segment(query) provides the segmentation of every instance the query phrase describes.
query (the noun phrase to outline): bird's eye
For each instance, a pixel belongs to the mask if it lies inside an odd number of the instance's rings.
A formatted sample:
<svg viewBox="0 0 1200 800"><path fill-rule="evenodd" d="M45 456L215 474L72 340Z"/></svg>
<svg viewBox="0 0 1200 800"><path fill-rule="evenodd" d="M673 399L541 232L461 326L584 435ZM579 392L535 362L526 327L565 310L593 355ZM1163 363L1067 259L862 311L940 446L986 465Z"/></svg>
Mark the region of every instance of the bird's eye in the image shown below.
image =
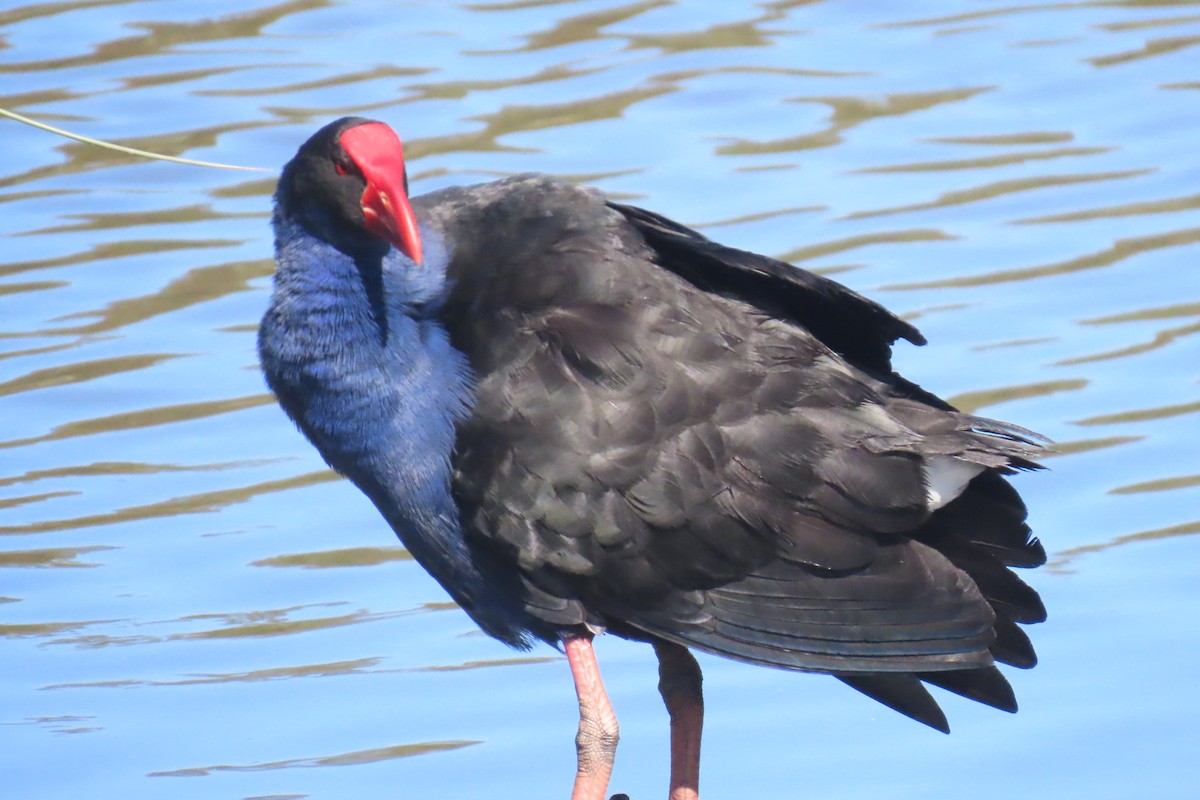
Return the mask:
<svg viewBox="0 0 1200 800"><path fill-rule="evenodd" d="M345 164L341 161L334 161L335 170L338 175L345 175L349 174L349 170Z"/></svg>

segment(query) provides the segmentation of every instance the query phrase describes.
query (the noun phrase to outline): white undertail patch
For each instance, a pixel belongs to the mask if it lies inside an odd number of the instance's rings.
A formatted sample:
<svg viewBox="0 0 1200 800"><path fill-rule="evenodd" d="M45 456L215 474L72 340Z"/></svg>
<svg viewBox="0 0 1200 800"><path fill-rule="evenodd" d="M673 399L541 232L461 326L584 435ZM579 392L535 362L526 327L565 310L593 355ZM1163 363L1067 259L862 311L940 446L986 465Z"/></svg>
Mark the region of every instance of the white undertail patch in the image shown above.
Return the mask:
<svg viewBox="0 0 1200 800"><path fill-rule="evenodd" d="M960 495L972 479L984 470L983 466L949 456L932 456L925 461L923 470L929 510L934 511L944 506Z"/></svg>

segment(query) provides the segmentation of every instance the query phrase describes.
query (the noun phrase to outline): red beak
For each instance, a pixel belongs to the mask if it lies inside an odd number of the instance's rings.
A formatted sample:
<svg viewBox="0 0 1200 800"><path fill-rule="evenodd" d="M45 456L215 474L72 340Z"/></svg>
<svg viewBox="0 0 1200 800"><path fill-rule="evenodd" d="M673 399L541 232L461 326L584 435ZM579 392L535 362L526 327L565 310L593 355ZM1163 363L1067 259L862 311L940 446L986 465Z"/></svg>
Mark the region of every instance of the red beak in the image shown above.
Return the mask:
<svg viewBox="0 0 1200 800"><path fill-rule="evenodd" d="M367 183L361 202L368 230L389 242L419 265L423 259L422 245L415 216L407 196L402 144L393 130L385 124L374 122L350 128L341 134L341 145L361 171Z"/></svg>

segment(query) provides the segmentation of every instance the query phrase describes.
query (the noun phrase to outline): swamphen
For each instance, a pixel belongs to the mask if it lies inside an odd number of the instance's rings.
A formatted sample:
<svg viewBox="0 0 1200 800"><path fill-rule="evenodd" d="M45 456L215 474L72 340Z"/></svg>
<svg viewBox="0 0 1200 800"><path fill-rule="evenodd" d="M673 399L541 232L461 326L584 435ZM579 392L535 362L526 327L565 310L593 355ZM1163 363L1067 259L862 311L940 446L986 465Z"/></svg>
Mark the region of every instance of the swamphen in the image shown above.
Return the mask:
<svg viewBox="0 0 1200 800"><path fill-rule="evenodd" d="M830 279L766 257L720 245L669 219L549 177L528 175L409 198L401 142L384 123L347 117L318 130L284 169L274 198L277 274L258 340L263 370L282 407L329 463L368 495L411 553L486 633L518 649L542 641L566 651L581 706L575 800L603 799L617 742L617 722L603 689L590 641L601 630L654 645L671 726L671 798L697 796L702 708L700 671L688 647L756 664L827 674L929 726L948 731L945 717L923 682L1008 711L1017 710L1013 693L993 662L1031 668L1036 654L1018 624L1045 619L1040 597L1008 568L1042 565L1046 554L1025 523L1026 508L1003 476L1032 467L1044 439L1015 425L965 414L892 371L893 341L925 342L915 327Z"/></svg>

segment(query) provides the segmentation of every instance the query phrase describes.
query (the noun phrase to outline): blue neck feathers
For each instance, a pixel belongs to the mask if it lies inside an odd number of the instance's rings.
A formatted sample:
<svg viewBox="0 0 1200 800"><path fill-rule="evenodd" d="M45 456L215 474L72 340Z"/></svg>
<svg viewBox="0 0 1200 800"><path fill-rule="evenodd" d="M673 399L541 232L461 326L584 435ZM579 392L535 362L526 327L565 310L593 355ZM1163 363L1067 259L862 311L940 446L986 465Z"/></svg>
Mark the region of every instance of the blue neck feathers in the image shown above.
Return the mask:
<svg viewBox="0 0 1200 800"><path fill-rule="evenodd" d="M426 261L419 266L393 249L382 256L353 258L313 236L277 211L275 218L277 270L273 295L259 333L259 353L267 380L283 408L333 468L350 479L375 503L412 555L488 633L515 646L527 645L526 619L518 601L496 596L497 575L484 555L473 551L463 534L450 487L456 425L469 413L471 398L469 366L464 356L451 346L448 334L438 318L445 289L446 250L435 237L426 236Z"/></svg>

